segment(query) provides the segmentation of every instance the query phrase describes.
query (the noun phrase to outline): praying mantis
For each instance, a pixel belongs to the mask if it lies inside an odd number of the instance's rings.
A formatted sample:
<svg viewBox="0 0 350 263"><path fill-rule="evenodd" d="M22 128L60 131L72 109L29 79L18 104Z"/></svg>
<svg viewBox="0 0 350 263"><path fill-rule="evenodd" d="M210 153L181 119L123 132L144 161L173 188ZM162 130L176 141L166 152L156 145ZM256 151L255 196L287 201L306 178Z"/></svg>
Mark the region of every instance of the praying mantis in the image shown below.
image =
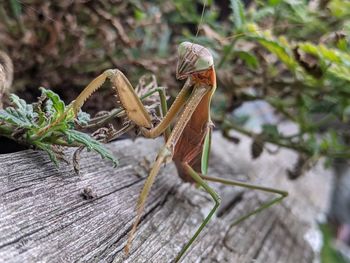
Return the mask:
<svg viewBox="0 0 350 263"><path fill-rule="evenodd" d="M76 115L85 102L93 93L99 89L106 80L110 80L125 111L129 120L140 127L141 133L148 138L155 138L163 134L166 142L159 151L139 196L136 208L136 216L125 247L126 256L131 249L133 240L145 206L148 195L162 164L173 160L183 181L195 184L201 187L210 195L214 202L214 206L190 239L177 255L174 261L179 262L213 216L220 205L220 196L208 185L207 181L219 183L272 193L278 196L234 221L231 226L236 225L251 216L283 200L288 194L287 192L272 188L247 183L208 176L207 173L213 124L210 117L210 103L216 88L216 78L213 57L208 49L200 45L189 42L182 42L178 48L178 61L176 71L176 78L186 82L168 111L165 98L164 91L160 92L161 96L162 112L163 117L157 125L153 126L151 116L147 111L125 75L117 69L108 69L90 83L71 104L70 108ZM170 130L171 125L175 121L171 132Z"/></svg>

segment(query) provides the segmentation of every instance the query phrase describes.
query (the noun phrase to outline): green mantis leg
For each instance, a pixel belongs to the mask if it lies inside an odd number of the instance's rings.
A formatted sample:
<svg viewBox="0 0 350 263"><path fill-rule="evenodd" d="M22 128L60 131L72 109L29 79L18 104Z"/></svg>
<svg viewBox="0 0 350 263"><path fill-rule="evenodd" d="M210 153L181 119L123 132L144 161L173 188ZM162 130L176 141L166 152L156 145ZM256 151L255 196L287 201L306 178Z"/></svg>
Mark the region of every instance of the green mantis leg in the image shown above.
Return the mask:
<svg viewBox="0 0 350 263"><path fill-rule="evenodd" d="M191 167L185 162L184 167L190 176L201 186L209 193L215 202L215 205L208 215L204 220L193 236L180 252L174 262L178 262L200 233L210 220L213 215L217 209L220 203L220 198L216 192L211 188L209 186L204 180L221 183L228 185L237 186L246 188L254 190L258 190L270 193L278 194L279 196L263 204L256 209L242 216L233 222L230 227L232 227L238 224L252 216L282 201L288 194L287 192L272 188L251 184L241 182L232 180L228 180L220 178L205 176L198 173Z"/></svg>
<svg viewBox="0 0 350 263"><path fill-rule="evenodd" d="M183 166L184 168L191 177L195 180L198 185L203 187L211 196L215 202L215 205L199 227L195 233L192 237L182 249L175 259L175 262L178 262L192 244L203 229L208 223L220 204L221 200L220 196L202 179L201 175L196 172L193 168L186 163L184 163Z"/></svg>
<svg viewBox="0 0 350 263"><path fill-rule="evenodd" d="M201 175L204 180L221 183L227 185L242 187L249 189L262 191L279 195L279 196L267 202L266 202L256 209L242 216L236 220L231 224L231 227L236 225L240 223L250 217L270 207L275 204L281 202L284 198L288 196L288 192L272 188L246 183L238 181L225 179L221 178L207 176Z"/></svg>
<svg viewBox="0 0 350 263"><path fill-rule="evenodd" d="M288 194L286 191L276 189L242 182L207 176L205 175L207 171L209 151L210 151L211 137L211 128L208 124L207 133L203 146L201 165L202 174L198 173L186 162L182 164L184 169L195 181L198 185L203 187L211 196L215 202L215 205L208 215L204 220L195 233L192 237L179 253L175 261L178 262L192 244L203 229L208 223L220 204L220 198L216 192L205 182L205 180L215 182L221 183L229 185L242 187L254 190L258 190L279 195L279 196L263 204L256 209L242 216L233 222L230 227L232 227L240 223L250 217L260 212L269 207L282 201Z"/></svg>

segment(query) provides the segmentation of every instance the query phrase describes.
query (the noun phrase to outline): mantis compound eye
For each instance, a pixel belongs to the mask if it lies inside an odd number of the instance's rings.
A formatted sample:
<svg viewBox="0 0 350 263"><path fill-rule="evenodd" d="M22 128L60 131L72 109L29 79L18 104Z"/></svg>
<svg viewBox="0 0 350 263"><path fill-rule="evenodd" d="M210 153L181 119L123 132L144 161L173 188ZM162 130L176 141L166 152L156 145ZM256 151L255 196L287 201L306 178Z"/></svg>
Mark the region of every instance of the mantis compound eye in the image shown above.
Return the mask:
<svg viewBox="0 0 350 263"><path fill-rule="evenodd" d="M214 65L213 60L213 58L209 52L209 55L206 54L202 56L199 56L195 64L195 69L199 71L204 70L209 68Z"/></svg>
<svg viewBox="0 0 350 263"><path fill-rule="evenodd" d="M185 54L190 46L194 44L190 42L183 42L179 45L178 50L178 55L179 59L184 57L185 55Z"/></svg>

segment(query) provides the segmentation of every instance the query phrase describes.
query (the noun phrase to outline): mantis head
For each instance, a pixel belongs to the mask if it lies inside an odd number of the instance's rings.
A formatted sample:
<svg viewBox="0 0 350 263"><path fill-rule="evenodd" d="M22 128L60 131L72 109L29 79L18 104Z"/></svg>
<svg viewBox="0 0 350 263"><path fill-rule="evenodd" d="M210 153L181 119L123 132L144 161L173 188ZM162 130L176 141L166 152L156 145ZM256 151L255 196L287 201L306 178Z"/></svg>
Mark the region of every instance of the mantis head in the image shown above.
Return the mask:
<svg viewBox="0 0 350 263"><path fill-rule="evenodd" d="M191 74L206 70L210 68L214 65L213 58L209 50L203 46L189 42L183 42L179 45L178 52L178 62L177 66L176 75L177 79L183 79L187 78Z"/></svg>

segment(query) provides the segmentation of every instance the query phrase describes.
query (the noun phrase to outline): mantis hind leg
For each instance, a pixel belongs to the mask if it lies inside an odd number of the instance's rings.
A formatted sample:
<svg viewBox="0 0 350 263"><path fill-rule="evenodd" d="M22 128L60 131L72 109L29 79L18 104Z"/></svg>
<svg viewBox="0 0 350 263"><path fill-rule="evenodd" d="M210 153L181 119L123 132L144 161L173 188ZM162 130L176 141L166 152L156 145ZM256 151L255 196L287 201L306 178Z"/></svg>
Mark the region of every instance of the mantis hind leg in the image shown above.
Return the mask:
<svg viewBox="0 0 350 263"><path fill-rule="evenodd" d="M258 190L279 195L279 196L267 202L266 202L256 209L242 216L233 222L230 227L232 227L238 224L252 216L280 202L287 196L288 196L288 192L272 188L251 184L241 182L232 180L228 180L220 178L205 176L196 172L193 168L186 163L183 163L183 167L190 176L201 186L209 193L215 202L214 206L192 237L186 244L180 252L174 262L178 262L195 240L203 229L208 223L215 212L219 206L221 200L219 196L204 180L221 183L228 185L237 186L246 188L254 190Z"/></svg>
<svg viewBox="0 0 350 263"><path fill-rule="evenodd" d="M211 196L215 203L214 207L211 210L202 223L191 238L182 249L175 259L175 262L178 262L195 240L203 229L208 223L220 204L221 200L220 196L202 179L201 175L194 170L188 163L182 163L183 167L186 172L193 178L196 183L204 188Z"/></svg>
<svg viewBox="0 0 350 263"><path fill-rule="evenodd" d="M252 211L240 217L231 224L231 228L232 227L238 224L252 216L280 202L286 197L288 196L288 192L281 190L273 188L265 187L258 185L246 183L238 181L225 179L221 178L207 176L201 175L204 180L221 183L227 185L236 186L254 190L257 190L269 193L277 194L278 196L269 201L268 201L264 203L259 207Z"/></svg>

